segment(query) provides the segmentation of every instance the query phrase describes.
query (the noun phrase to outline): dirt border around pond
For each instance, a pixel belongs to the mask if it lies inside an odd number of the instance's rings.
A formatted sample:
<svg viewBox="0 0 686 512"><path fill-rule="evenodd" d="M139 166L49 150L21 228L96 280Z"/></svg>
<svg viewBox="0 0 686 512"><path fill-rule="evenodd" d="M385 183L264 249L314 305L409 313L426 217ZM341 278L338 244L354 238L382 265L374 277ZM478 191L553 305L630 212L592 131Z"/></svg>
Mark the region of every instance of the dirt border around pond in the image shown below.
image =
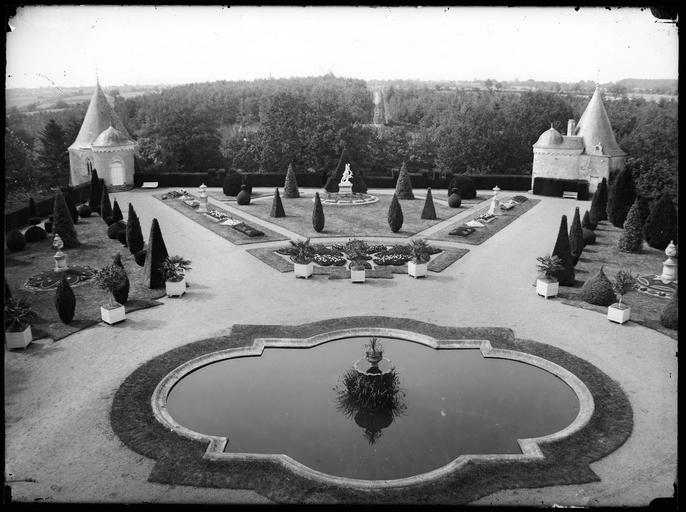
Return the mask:
<svg viewBox="0 0 686 512"><path fill-rule="evenodd" d="M626 441L633 429L633 412L627 396L618 384L593 365L561 349L528 339L516 339L511 329L490 327L472 328L445 327L403 318L363 316L327 320L292 326L270 325L234 325L229 335L202 340L169 351L148 361L127 377L115 394L110 415L111 427L122 442L137 453L157 460L148 480L164 484L252 489L278 503L365 503L464 504L500 490L595 482L599 480L589 465L614 451ZM403 487L362 490L314 481L269 461L247 461L215 462L203 458L208 444L186 439L169 430L156 420L151 405L153 392L163 378L182 364L196 357L225 349L251 346L257 338L303 338L351 327L367 327L399 329L443 340L487 340L493 348L511 350L540 357L561 366L581 380L593 396L595 411L589 422L571 436L541 446L544 459L534 461L471 461L455 471L430 481Z"/></svg>

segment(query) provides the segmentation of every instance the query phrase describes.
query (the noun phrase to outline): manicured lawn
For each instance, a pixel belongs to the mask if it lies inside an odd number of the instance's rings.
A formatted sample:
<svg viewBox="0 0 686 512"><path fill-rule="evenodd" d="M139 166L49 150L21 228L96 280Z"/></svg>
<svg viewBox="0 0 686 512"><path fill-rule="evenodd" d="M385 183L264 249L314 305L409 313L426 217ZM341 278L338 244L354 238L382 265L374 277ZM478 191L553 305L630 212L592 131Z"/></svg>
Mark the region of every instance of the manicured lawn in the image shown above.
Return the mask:
<svg viewBox="0 0 686 512"><path fill-rule="evenodd" d="M325 224L323 232L317 233L312 226L312 216L314 192L310 190L302 191L299 199L282 199L286 217L278 218L270 217L273 196L254 199L249 205L243 206L232 204L237 209L297 233L305 237L364 237L377 236L402 238L412 236L440 222L462 213L476 203L467 203L461 208L454 209L434 200L437 220L422 220L421 215L425 198L400 201L404 219L401 231L392 233L387 221L387 217L392 195L378 195L379 201L372 204L357 206L334 206L324 204Z"/></svg>
<svg viewBox="0 0 686 512"><path fill-rule="evenodd" d="M574 287L560 286L558 295L568 304L596 311L607 315L607 307L592 305L580 300L579 296L583 282L595 275L603 264L603 272L611 281L619 269L628 270L635 275L660 274L663 267L662 263L666 258L664 251L652 248L644 243L642 253L627 253L619 251L617 244L623 230L615 227L608 221L601 221L595 231L597 239L595 244L586 246L575 268L576 283ZM660 313L668 299L632 290L624 296L623 302L632 307L630 322L635 322L656 330L678 340L677 331L665 328L660 323ZM551 233L551 241L555 235ZM617 328L625 328L629 324Z"/></svg>
<svg viewBox="0 0 686 512"><path fill-rule="evenodd" d="M27 298L38 316L31 321L34 340L51 336L55 341L101 321L100 305L106 302L104 293L91 280L72 287L76 300L75 319L69 324L64 324L59 318L54 304L55 289L40 291L26 289L25 284L28 278L54 269L54 257L55 251L52 247L52 237L48 236L46 240L28 244L24 250L19 252L6 252L5 267L5 275L14 298ZM164 288L152 290L143 283L143 268L137 265L129 250L118 241L109 239L106 234L107 226L98 215L89 218L81 219L75 226L81 247L65 250L69 267L78 266L99 269L111 262L116 253L120 253L130 281L129 301L125 304L127 312L163 304L155 300L165 294Z"/></svg>

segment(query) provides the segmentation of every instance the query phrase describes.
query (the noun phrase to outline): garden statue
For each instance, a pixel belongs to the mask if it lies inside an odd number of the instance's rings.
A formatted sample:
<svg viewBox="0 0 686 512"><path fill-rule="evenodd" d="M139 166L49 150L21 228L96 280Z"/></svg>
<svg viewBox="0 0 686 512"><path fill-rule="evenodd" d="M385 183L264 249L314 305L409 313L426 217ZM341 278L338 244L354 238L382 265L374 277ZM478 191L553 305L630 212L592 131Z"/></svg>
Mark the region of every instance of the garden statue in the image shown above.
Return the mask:
<svg viewBox="0 0 686 512"><path fill-rule="evenodd" d="M669 257L663 263L663 269L662 273L659 277L663 284L667 284L676 281L676 263L673 258L677 253L676 247L673 243L673 241L669 241L671 242L665 250L665 254Z"/></svg>
<svg viewBox="0 0 686 512"><path fill-rule="evenodd" d="M207 213L208 196L207 191L207 187L203 182L199 188L199 198L200 196L199 206L197 211L200 213Z"/></svg>
<svg viewBox="0 0 686 512"><path fill-rule="evenodd" d="M343 171L341 182L340 180L339 186L348 186L352 187L352 182L351 184L350 180L353 176L353 174L350 168L350 164L348 162L345 166L344 173Z"/></svg>
<svg viewBox="0 0 686 512"><path fill-rule="evenodd" d="M64 246L63 240L61 238L59 234L55 234L53 241L52 247L57 251L54 256L55 262L55 266L54 271L59 272L67 270L67 258L66 254L61 251Z"/></svg>

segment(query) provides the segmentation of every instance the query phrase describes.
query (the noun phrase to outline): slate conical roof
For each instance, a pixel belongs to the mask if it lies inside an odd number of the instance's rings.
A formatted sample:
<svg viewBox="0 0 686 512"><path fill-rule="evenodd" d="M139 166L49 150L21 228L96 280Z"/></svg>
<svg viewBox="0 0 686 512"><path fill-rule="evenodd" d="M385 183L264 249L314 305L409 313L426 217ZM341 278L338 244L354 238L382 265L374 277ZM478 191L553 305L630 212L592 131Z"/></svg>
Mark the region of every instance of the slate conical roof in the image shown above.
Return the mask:
<svg viewBox="0 0 686 512"><path fill-rule="evenodd" d="M626 154L619 146L616 141L605 109L603 103L599 87L596 87L595 91L590 101L580 119L577 126L576 135L582 137L586 148L586 152L592 154L596 145L600 143L602 147L602 153L611 156L621 156Z"/></svg>
<svg viewBox="0 0 686 512"><path fill-rule="evenodd" d="M80 130L75 141L70 147L70 149L81 148L90 148L94 140L103 132L112 126L129 138L131 137L123 124L107 100L104 93L101 88L99 82L96 82L95 90L91 99Z"/></svg>

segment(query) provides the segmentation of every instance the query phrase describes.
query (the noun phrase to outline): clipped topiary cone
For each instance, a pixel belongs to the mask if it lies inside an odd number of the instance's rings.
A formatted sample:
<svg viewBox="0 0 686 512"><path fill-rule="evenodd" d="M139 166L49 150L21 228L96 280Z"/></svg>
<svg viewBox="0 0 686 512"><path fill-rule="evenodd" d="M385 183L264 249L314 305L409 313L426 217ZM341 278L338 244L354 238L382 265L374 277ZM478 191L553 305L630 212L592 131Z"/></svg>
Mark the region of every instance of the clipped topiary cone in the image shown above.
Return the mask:
<svg viewBox="0 0 686 512"><path fill-rule="evenodd" d="M394 193L392 200L389 207L387 220L392 232L398 232L401 228L404 220L402 210L398 199L397 194Z"/></svg>
<svg viewBox="0 0 686 512"><path fill-rule="evenodd" d="M562 269L553 274L561 286L573 286L575 279L574 265L570 247L567 225L567 217L562 214L558 235L552 255L560 257Z"/></svg>
<svg viewBox="0 0 686 512"><path fill-rule="evenodd" d="M406 167L405 162L403 162L400 170L398 179L396 185L396 191L395 193L398 199L409 200L414 199L414 196L412 188L411 179L408 171Z"/></svg>
<svg viewBox="0 0 686 512"><path fill-rule="evenodd" d="M76 297L67 279L65 274L63 274L61 279L57 286L55 296L55 306L59 317L62 322L68 324L73 320L75 313Z"/></svg>
<svg viewBox="0 0 686 512"><path fill-rule="evenodd" d="M90 209L92 213L100 213L100 203L102 192L100 186L100 182L97 171L96 169L92 169L91 186L89 204Z"/></svg>
<svg viewBox="0 0 686 512"><path fill-rule="evenodd" d="M315 195L313 210L312 219L313 227L316 232L320 232L323 230L325 223L325 219L323 207L318 192L316 192Z"/></svg>
<svg viewBox="0 0 686 512"><path fill-rule="evenodd" d="M612 287L612 284L603 271L603 267L602 264L597 274L585 282L580 293L580 298L587 303L602 306L609 306L616 301L616 297Z"/></svg>
<svg viewBox="0 0 686 512"><path fill-rule="evenodd" d="M571 227L569 233L570 250L572 255L573 264L576 265L582 253L584 247L583 232L582 230L578 206L575 210Z"/></svg>
<svg viewBox="0 0 686 512"><path fill-rule="evenodd" d="M139 219L132 205L129 202L128 216L126 226L126 235L127 245L131 253L135 255L144 248L144 240Z"/></svg>
<svg viewBox="0 0 686 512"><path fill-rule="evenodd" d="M590 219L590 215L588 210L586 210L582 219L582 221L581 226L592 231L596 229L596 224L592 223Z"/></svg>
<svg viewBox="0 0 686 512"><path fill-rule="evenodd" d="M112 220L115 222L123 220L123 215L116 199L115 199L113 203L112 210Z"/></svg>
<svg viewBox="0 0 686 512"><path fill-rule="evenodd" d="M112 223L114 220L112 217L113 212L108 193L107 188L103 185L101 192L100 209L100 213L103 220L107 220L108 218L112 218Z"/></svg>
<svg viewBox="0 0 686 512"><path fill-rule="evenodd" d="M293 170L292 164L289 164L286 175L284 187L284 198L299 198L300 196L295 173Z"/></svg>
<svg viewBox="0 0 686 512"><path fill-rule="evenodd" d="M157 220L155 217L152 221L146 252L144 268L145 283L152 289L165 286L165 279L162 272L162 266L164 261L168 256L168 252Z"/></svg>
<svg viewBox="0 0 686 512"><path fill-rule="evenodd" d="M624 230L618 241L618 247L620 251L625 252L636 253L641 251L643 243L642 232L642 213L639 199L637 198L629 211L623 226Z"/></svg>
<svg viewBox="0 0 686 512"><path fill-rule="evenodd" d="M608 199L606 210L608 220L616 227L622 228L626 219L627 215L635 200L636 195L630 167L627 167L620 171L609 190Z"/></svg>
<svg viewBox="0 0 686 512"><path fill-rule="evenodd" d="M59 234L64 244L64 248L67 249L77 247L81 244L78 239L71 214L68 209L64 196L61 192L56 192L53 213L54 217L53 226L53 233Z"/></svg>
<svg viewBox="0 0 686 512"><path fill-rule="evenodd" d="M78 223L79 217L75 202L74 201L72 195L73 189L69 186L65 188L64 187L63 192L68 209L72 218L73 223L76 224Z"/></svg>
<svg viewBox="0 0 686 512"><path fill-rule="evenodd" d="M421 219L432 220L436 220L437 218L433 201L432 196L431 190L430 186L427 190L427 193L424 206L421 215Z"/></svg>
<svg viewBox="0 0 686 512"><path fill-rule="evenodd" d="M673 295L664 307L661 312L660 319L661 325L667 328L677 330L678 328L678 299L677 294L678 290L675 290Z"/></svg>
<svg viewBox="0 0 686 512"><path fill-rule="evenodd" d="M598 200L598 212L597 217L599 221L607 220L608 187L607 179L603 178L598 188L599 195Z"/></svg>
<svg viewBox="0 0 686 512"><path fill-rule="evenodd" d="M270 216L276 218L285 217L285 213L283 205L280 196L278 186L275 190L275 194L274 196L270 213ZM298 197L300 196L295 196Z"/></svg>

